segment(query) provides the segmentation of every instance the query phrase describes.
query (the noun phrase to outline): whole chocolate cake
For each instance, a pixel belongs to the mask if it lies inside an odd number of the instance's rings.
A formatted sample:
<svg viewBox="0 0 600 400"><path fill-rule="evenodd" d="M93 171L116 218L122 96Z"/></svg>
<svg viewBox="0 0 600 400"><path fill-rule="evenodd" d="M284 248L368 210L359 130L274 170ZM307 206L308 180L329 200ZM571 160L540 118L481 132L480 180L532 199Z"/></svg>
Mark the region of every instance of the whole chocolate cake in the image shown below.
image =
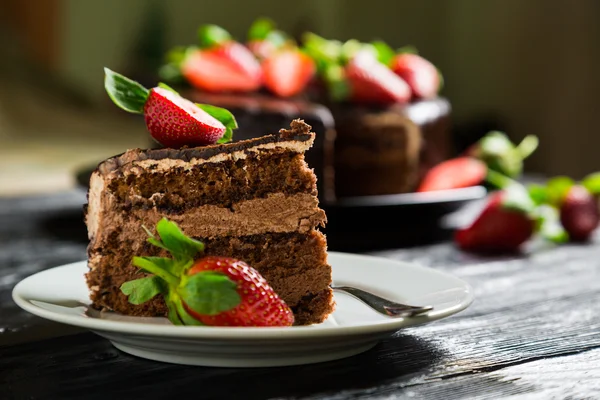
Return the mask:
<svg viewBox="0 0 600 400"><path fill-rule="evenodd" d="M307 158L319 179L318 196L324 203L332 203L339 197L394 194L414 191L429 168L452 156L450 121L451 108L448 100L437 95L442 82L437 69L426 59L404 49L396 52L380 41L371 44L350 40L344 43L308 33L300 44L275 28L271 21L260 19L252 26L245 44L235 41L224 29L211 25L200 27L200 45L167 57L170 61L161 71L170 74L177 70L177 77L190 86L185 95L197 102L205 102L229 109L246 128L243 138L255 137L291 118L302 118L312 126L316 135L315 146L307 152ZM237 87L231 82L240 82Z"/></svg>

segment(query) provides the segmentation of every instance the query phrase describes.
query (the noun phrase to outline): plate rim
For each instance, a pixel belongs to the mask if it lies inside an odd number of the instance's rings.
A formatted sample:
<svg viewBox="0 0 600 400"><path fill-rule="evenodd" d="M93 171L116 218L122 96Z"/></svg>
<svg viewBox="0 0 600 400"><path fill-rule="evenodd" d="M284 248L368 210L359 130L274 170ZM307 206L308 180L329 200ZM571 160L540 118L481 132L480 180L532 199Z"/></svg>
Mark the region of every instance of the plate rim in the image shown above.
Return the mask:
<svg viewBox="0 0 600 400"><path fill-rule="evenodd" d="M281 327L217 327L195 326L177 326L109 320L57 313L40 307L19 295L21 287L25 285L27 280L31 279L39 274L58 269L67 268L74 268L87 262L83 260L46 269L30 275L19 281L12 290L12 299L19 307L32 314L52 321L100 332L110 332L127 335L139 335L149 337L200 339L247 340L257 339L272 340L306 339L324 337L346 337L390 332L435 321L459 313L471 305L474 300L474 292L471 286L465 281L447 272L413 263L372 255L333 251L329 251L328 255L336 257L344 257L361 258L366 261L385 261L418 270L423 269L433 273L458 282L464 287L464 296L459 303L454 306L419 316L403 318L396 318L372 322L366 325L352 326L331 326L314 329L314 326Z"/></svg>

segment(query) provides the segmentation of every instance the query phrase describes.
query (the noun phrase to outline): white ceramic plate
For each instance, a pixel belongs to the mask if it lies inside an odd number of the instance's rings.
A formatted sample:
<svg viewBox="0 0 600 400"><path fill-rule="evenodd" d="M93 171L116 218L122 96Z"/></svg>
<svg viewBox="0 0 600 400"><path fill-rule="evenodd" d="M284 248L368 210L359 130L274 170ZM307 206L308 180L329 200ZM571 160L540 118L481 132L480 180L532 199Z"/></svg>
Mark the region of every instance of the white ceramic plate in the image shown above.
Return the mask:
<svg viewBox="0 0 600 400"><path fill-rule="evenodd" d="M45 270L25 279L16 285L12 293L14 301L25 310L43 318L88 329L110 340L115 347L129 354L158 361L194 365L229 367L260 367L305 364L337 359L354 355L372 348L379 342L402 328L422 324L452 315L468 307L473 299L472 291L464 281L440 271L411 264L377 257L330 252L329 259L333 269L333 280L336 285L355 286L395 301L416 305L431 305L435 308L426 315L407 318L391 318L377 313L359 301L343 293L335 292L336 310L323 324L301 327L273 328L213 327L190 327L174 326L165 318L130 317L110 312L99 312L88 309L88 291L84 278L87 267L85 261Z"/></svg>

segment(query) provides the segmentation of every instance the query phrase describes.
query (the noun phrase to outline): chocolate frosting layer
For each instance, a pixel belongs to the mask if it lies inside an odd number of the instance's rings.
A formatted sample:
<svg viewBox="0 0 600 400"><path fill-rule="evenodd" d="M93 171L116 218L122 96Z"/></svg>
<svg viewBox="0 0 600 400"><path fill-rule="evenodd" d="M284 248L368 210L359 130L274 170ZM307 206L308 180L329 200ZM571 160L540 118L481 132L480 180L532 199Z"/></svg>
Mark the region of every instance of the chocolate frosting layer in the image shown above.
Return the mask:
<svg viewBox="0 0 600 400"><path fill-rule="evenodd" d="M133 162L147 160L162 160L166 159L175 160L189 161L193 159L200 160L206 160L221 154L232 154L236 152L243 152L258 146L293 141L302 142L313 141L315 135L311 131L312 127L299 119L295 119L290 124L290 129L282 129L276 134L271 134L256 138L223 144L204 146L189 148L185 147L177 149L173 148L143 149L133 149L104 161L98 166L97 171L105 175L122 167Z"/></svg>

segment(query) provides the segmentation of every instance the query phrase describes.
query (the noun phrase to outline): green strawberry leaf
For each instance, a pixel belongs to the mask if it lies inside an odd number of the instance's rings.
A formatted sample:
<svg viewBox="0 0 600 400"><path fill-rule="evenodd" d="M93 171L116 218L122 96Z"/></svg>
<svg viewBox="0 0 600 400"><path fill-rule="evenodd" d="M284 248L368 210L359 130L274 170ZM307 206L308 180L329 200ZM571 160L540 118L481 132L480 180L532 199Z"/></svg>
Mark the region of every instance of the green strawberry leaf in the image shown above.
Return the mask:
<svg viewBox="0 0 600 400"><path fill-rule="evenodd" d="M180 94L174 89L166 84L162 82L159 82L157 86L161 88L166 89L178 95Z"/></svg>
<svg viewBox="0 0 600 400"><path fill-rule="evenodd" d="M338 102L347 99L350 95L350 86L345 78L344 70L342 66L337 64L330 64L324 69L323 74L324 81L326 82L330 98L333 100Z"/></svg>
<svg viewBox="0 0 600 400"><path fill-rule="evenodd" d="M112 101L119 107L126 111L133 113L143 113L143 109L149 94L148 90L137 82L130 79L107 68L104 68L105 74L105 79L104 83L106 92Z"/></svg>
<svg viewBox="0 0 600 400"><path fill-rule="evenodd" d="M351 39L342 44L341 51L341 62L346 63L355 57L357 53L363 51L367 51L372 52L375 57L377 55L376 50L371 44L365 44L355 39Z"/></svg>
<svg viewBox="0 0 600 400"><path fill-rule="evenodd" d="M224 29L216 25L208 24L201 26L198 30L198 35L199 43L201 48L209 48L217 46L222 44L228 41L232 40L231 34Z"/></svg>
<svg viewBox="0 0 600 400"><path fill-rule="evenodd" d="M442 74L440 69L436 67L439 79L439 85L438 92L441 92L444 88L445 84L445 80L443 74Z"/></svg>
<svg viewBox="0 0 600 400"><path fill-rule="evenodd" d="M342 42L335 40L328 40L320 36L310 32L303 34L303 50L316 62L318 70L321 71L328 65L333 64L340 64L342 61Z"/></svg>
<svg viewBox="0 0 600 400"><path fill-rule="evenodd" d="M187 311L184 306L181 298L177 294L173 293L170 297L173 304L177 312L178 317L183 323L183 325L194 326L200 326L205 325L200 321L199 321L190 315Z"/></svg>
<svg viewBox="0 0 600 400"><path fill-rule="evenodd" d="M169 295L165 297L165 302L167 306L168 311L167 316L170 322L174 325L180 326L185 324L184 323L180 317L178 312L177 310L178 308L176 303L173 299L173 295L169 293Z"/></svg>
<svg viewBox="0 0 600 400"><path fill-rule="evenodd" d="M569 235L560 222L560 215L558 210L554 207L545 204L538 207L535 214L536 230L543 239L556 243L566 243L569 239Z"/></svg>
<svg viewBox="0 0 600 400"><path fill-rule="evenodd" d="M520 212L527 215L534 215L536 208L536 206L525 187L520 184L516 183L508 186L503 189L505 193L502 203L502 207L512 210Z"/></svg>
<svg viewBox="0 0 600 400"><path fill-rule="evenodd" d="M275 24L270 18L262 17L255 20L252 24L249 29L248 36L248 41L257 40L265 40L270 33L275 29Z"/></svg>
<svg viewBox="0 0 600 400"><path fill-rule="evenodd" d="M404 46L396 50L396 53L399 54L419 54L417 48L411 45L406 45L408 46Z"/></svg>
<svg viewBox="0 0 600 400"><path fill-rule="evenodd" d="M489 131L479 142L479 146L482 152L486 156L501 156L514 149L514 145L508 137L504 132L496 131Z"/></svg>
<svg viewBox="0 0 600 400"><path fill-rule="evenodd" d="M169 284L172 285L177 285L179 281L176 274L172 273L176 268L170 265L175 262L174 260L165 258L155 257L141 257L137 256L132 259L132 264L138 267L145 271L153 274L159 277Z"/></svg>
<svg viewBox="0 0 600 400"><path fill-rule="evenodd" d="M563 200L566 196L569 190L575 183L570 177L564 176L558 176L549 180L546 185L547 195L547 202L554 206L559 206Z"/></svg>
<svg viewBox="0 0 600 400"><path fill-rule="evenodd" d="M529 195L535 204L538 205L546 204L548 201L548 196L547 189L545 186L537 184L529 184L527 187Z"/></svg>
<svg viewBox="0 0 600 400"><path fill-rule="evenodd" d="M216 315L222 312L230 310L237 306L241 302L241 298L236 289L236 283L220 272L205 271L186 278L179 287L178 292L187 305L197 313L205 315Z"/></svg>
<svg viewBox="0 0 600 400"><path fill-rule="evenodd" d="M394 51L388 44L380 40L378 40L371 43L376 52L378 61L387 66L390 66L395 55Z"/></svg>
<svg viewBox="0 0 600 400"><path fill-rule="evenodd" d="M226 109L206 104L202 104L196 103L197 106L219 121L225 126L226 130L224 134L217 142L219 144L231 142L233 135L233 130L238 128L237 122L234 116L231 112Z"/></svg>
<svg viewBox="0 0 600 400"><path fill-rule="evenodd" d="M596 195L600 194L600 172L596 172L588 175L584 177L581 183L592 195Z"/></svg>
<svg viewBox="0 0 600 400"><path fill-rule="evenodd" d="M162 280L156 276L151 276L126 282L121 285L120 290L128 297L128 301L132 304L138 305L146 302L164 291L164 285Z"/></svg>
<svg viewBox="0 0 600 400"><path fill-rule="evenodd" d="M525 159L531 155L537 148L539 144L539 140L537 136L531 135L527 135L516 148L516 150L522 159Z"/></svg>
<svg viewBox="0 0 600 400"><path fill-rule="evenodd" d="M170 221L163 217L157 224L156 229L160 237L161 243L172 255L176 260L187 261L194 258L197 253L204 251L204 244L201 242L186 236L174 222Z"/></svg>

